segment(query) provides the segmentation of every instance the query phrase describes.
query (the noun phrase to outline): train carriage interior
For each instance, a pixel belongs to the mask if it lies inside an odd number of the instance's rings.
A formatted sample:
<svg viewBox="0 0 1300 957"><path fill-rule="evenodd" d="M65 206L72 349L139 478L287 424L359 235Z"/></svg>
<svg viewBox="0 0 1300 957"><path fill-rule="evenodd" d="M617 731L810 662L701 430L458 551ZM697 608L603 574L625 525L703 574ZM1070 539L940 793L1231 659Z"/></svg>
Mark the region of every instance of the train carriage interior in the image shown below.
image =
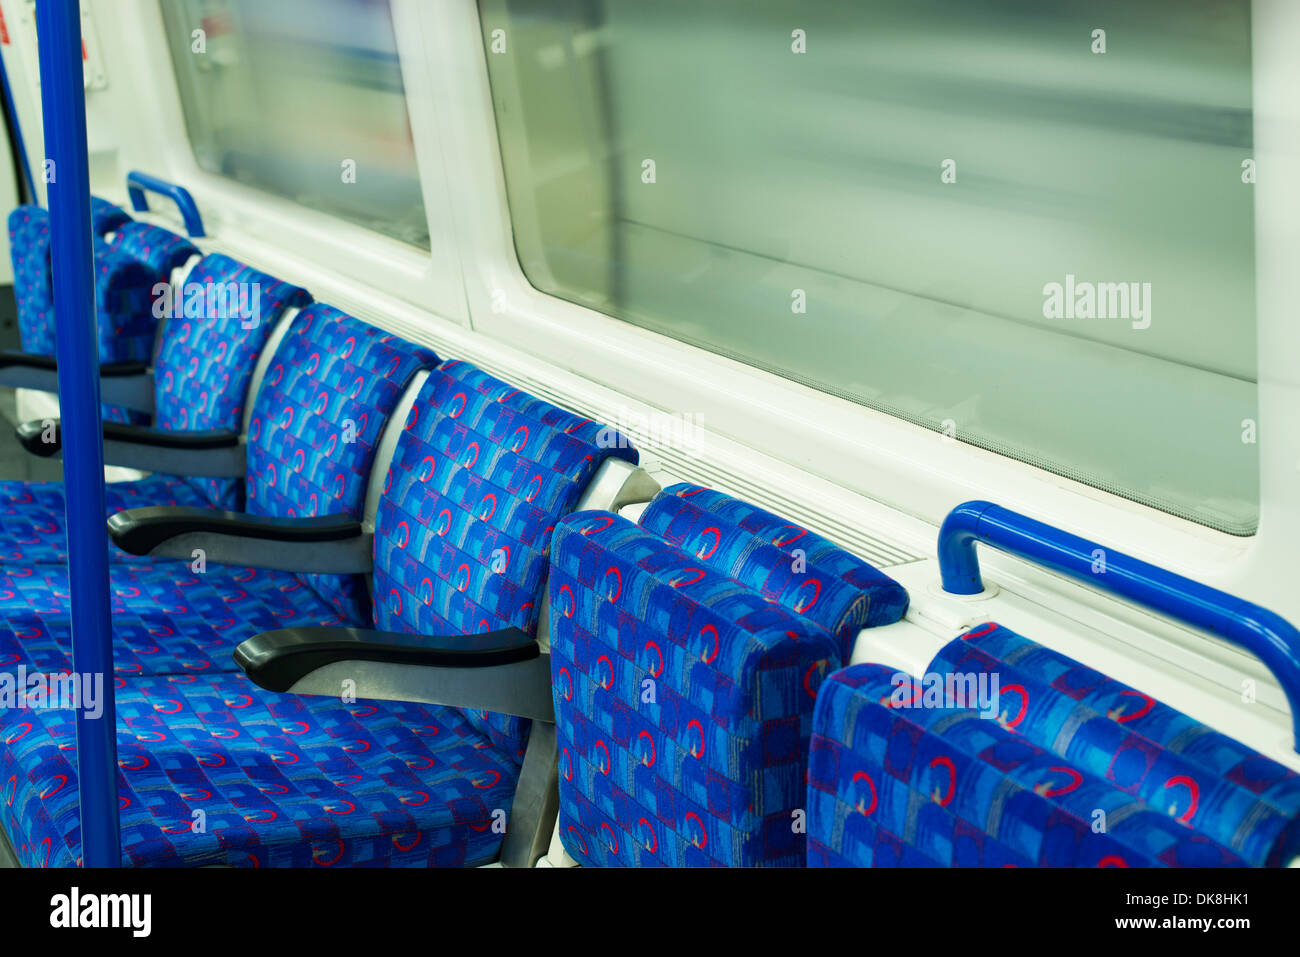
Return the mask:
<svg viewBox="0 0 1300 957"><path fill-rule="evenodd" d="M0 0L4 106L0 285L0 861L11 868L1280 868L1300 865L1300 296L1300 5L1289 0L812 0Z"/></svg>

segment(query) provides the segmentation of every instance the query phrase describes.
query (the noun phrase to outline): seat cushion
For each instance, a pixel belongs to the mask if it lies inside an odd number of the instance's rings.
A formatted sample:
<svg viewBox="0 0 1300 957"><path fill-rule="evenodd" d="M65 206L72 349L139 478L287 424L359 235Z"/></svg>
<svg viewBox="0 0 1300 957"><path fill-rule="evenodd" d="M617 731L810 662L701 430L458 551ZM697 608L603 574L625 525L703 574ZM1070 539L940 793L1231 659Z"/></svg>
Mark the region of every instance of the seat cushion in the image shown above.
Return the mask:
<svg viewBox="0 0 1300 957"><path fill-rule="evenodd" d="M518 774L518 763L500 754L454 709L412 704L362 701L342 706L337 699L266 693L239 674L123 680L117 690L118 791L124 866L450 866L486 863L496 858ZM28 866L77 866L81 858L74 711L63 708L0 708L0 815L21 864Z"/></svg>
<svg viewBox="0 0 1300 957"><path fill-rule="evenodd" d="M261 632L293 626L355 624L341 619L336 610L290 573L212 565L199 574L183 561L161 561L154 564L117 564L110 566L110 605L116 675L162 675L236 671L232 656L236 644ZM0 576L0 668L11 670L19 665L44 673L72 670L67 567L43 565L26 568L6 566Z"/></svg>
<svg viewBox="0 0 1300 957"><path fill-rule="evenodd" d="M67 560L64 483L55 481L38 482L0 481L0 562L10 565L65 564ZM106 483L106 515L130 508L152 506L213 507L206 495L184 478L155 474L139 480ZM109 543L109 556L112 561L144 562ZM215 507L233 508L233 493Z"/></svg>
<svg viewBox="0 0 1300 957"><path fill-rule="evenodd" d="M967 867L1244 866L1245 860L1208 836L1182 824L1060 754L1041 748L972 707L942 706L925 698L925 685L882 665L863 664L838 671L823 684L816 707L808 777L808 845L810 866L905 866L923 859L939 866Z"/></svg>

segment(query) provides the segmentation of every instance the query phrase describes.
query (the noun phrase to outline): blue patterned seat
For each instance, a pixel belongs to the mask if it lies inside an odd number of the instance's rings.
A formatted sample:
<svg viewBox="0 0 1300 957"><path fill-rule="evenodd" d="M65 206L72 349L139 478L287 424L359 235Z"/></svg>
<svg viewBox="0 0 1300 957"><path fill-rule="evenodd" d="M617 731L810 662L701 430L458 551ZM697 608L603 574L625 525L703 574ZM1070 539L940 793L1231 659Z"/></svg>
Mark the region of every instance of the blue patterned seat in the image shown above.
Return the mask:
<svg viewBox="0 0 1300 957"><path fill-rule="evenodd" d="M102 273L111 261L119 259L139 264L147 273L138 287L110 298L106 293L99 293L104 302L99 303L99 354L102 362L152 360L159 329L156 305L160 284L170 282L172 273L199 253L195 246L183 237L151 224L127 222L117 227L115 235L107 244L110 254L96 253L97 269ZM147 414L109 405L103 405L103 418L108 421L147 425L151 417Z"/></svg>
<svg viewBox="0 0 1300 957"><path fill-rule="evenodd" d="M302 311L272 358L254 406L248 432L247 509L252 514L277 517L344 515L360 519L376 447L388 419L415 373L438 365L439 357L431 350L416 346L321 303ZM366 583L361 576L303 575L303 581L334 604L346 619L369 627L371 619Z"/></svg>
<svg viewBox="0 0 1300 957"><path fill-rule="evenodd" d="M14 276L14 290L21 345L25 351L51 355L53 351L52 313L52 276L49 267L50 238L48 212L36 206L24 205L16 208L9 214L8 223L11 258Z"/></svg>
<svg viewBox="0 0 1300 957"><path fill-rule="evenodd" d="M760 592L764 597L814 619L841 639L841 659L850 659L854 641L861 629L897 622L908 609L906 589L887 575L828 540L773 513L718 491L682 482L663 490L638 523L732 578Z"/></svg>
<svg viewBox="0 0 1300 957"><path fill-rule="evenodd" d="M48 211L36 205L21 205L10 213L8 224L20 338L24 351L45 355L54 355L53 293L50 263L50 232ZM91 197L92 233L98 240L131 221L131 217L117 206L97 197Z"/></svg>
<svg viewBox="0 0 1300 957"><path fill-rule="evenodd" d="M625 439L601 442L603 427L520 391L469 364L452 359L433 371L408 421L393 461L377 520L374 588L377 628L427 634L481 633L514 626L531 633L535 630L548 568L547 558L556 522L573 508L592 475L607 457L622 458L635 464L638 455ZM514 717L470 711L467 718L501 748L522 756L529 723Z"/></svg>
<svg viewBox="0 0 1300 957"><path fill-rule="evenodd" d="M805 858L802 812L812 711L819 685L836 668L861 627L898 620L908 603L903 588L865 563L799 526L714 491L683 483L661 491L636 524L604 512L581 512L562 522L556 533L549 590L553 684L560 755L561 841L579 863L602 865L802 866Z"/></svg>
<svg viewBox="0 0 1300 957"><path fill-rule="evenodd" d="M0 481L0 562L9 565L66 564L66 528L64 487L62 482L52 481L38 482ZM211 507L212 503L192 484L182 477L154 474L139 480L109 483L105 484L107 513L112 514L123 509L156 505ZM134 558L110 545L111 556L116 560L125 561Z"/></svg>
<svg viewBox="0 0 1300 957"><path fill-rule="evenodd" d="M113 203L99 197L91 196L91 207L92 233L96 236L105 237L133 221L131 217L125 210Z"/></svg>
<svg viewBox="0 0 1300 957"><path fill-rule="evenodd" d="M169 281L173 271L185 265L192 257L200 255L199 250L188 239L166 229L151 224L136 222L127 222L117 227L114 235L108 242L109 246L119 253L142 263L158 275L160 281Z"/></svg>
<svg viewBox="0 0 1300 957"><path fill-rule="evenodd" d="M119 675L117 680L118 780L125 865L388 866L472 865L496 859L519 773L523 729L499 717L456 708L272 694L254 686L242 674ZM465 363L451 362L432 370L404 424L380 507L372 593L378 627L409 633L482 632L507 625L535 628L552 532L599 464L610 455L636 460L626 442L600 443L601 427L516 390ZM81 857L74 727L71 711L18 707L0 710L0 815L22 864L71 866ZM282 481L276 470L253 483L283 507L321 491ZM263 393L301 395L310 407L316 388L289 387L287 378ZM160 607L169 601L166 582L140 576L135 585L159 588ZM0 592L42 586L0 580ZM202 600L187 585L182 591L191 610ZM313 360L294 351L295 364L310 371ZM292 468L292 442L281 439ZM379 350L364 352L378 365Z"/></svg>
<svg viewBox="0 0 1300 957"><path fill-rule="evenodd" d="M360 519L375 451L384 426L413 375L437 362L437 355L320 303L299 312L272 358L249 424L247 481L250 513L278 517L342 515ZM236 644L262 631L297 625L371 625L369 605L362 576L328 576L211 566L196 574L186 562L138 560L113 564L111 574L115 663L118 674L164 675L184 672L236 670L231 655ZM13 660L47 670L62 670L71 647L65 565L37 565L0 575L0 611Z"/></svg>
<svg viewBox="0 0 1300 957"><path fill-rule="evenodd" d="M48 211L38 206L26 205L15 208L9 216L10 249L15 279L14 283L20 338L24 351L44 355L53 355L55 350L49 216ZM108 253L119 251L116 245L104 241L104 237L132 222L130 216L115 205L97 197L92 197L92 233L95 238L97 267ZM123 297L108 297L109 310L105 313L103 291L97 288L97 304L100 308L101 348L123 319L120 309ZM132 355L116 356L110 343L107 356L101 355L101 361L136 358ZM145 301L144 316L150 316L150 304ZM124 347L129 353L134 344L128 343ZM128 261L134 258L124 249ZM96 269L100 276L105 270Z"/></svg>
<svg viewBox="0 0 1300 957"><path fill-rule="evenodd" d="M158 226L131 221L126 213L111 203L92 197L98 340L98 356L102 363L151 360L159 324L154 309L156 285L170 280L171 273L199 251L188 240ZM39 207L23 206L11 212L9 224L21 342L26 352L54 356L56 347L48 212ZM102 411L106 420L142 424L149 419L143 414L105 404Z"/></svg>
<svg viewBox="0 0 1300 957"><path fill-rule="evenodd" d="M939 866L1252 866L1283 864L1300 851L1300 775L1145 695L991 622L973 629L943 648L928 667L931 675L962 675L965 688L997 678L995 708L969 707L970 702L939 700L917 707L923 684L878 665L859 665L836 673L823 687L817 706L808 786L809 864L817 866L902 866L923 862Z"/></svg>
<svg viewBox="0 0 1300 957"><path fill-rule="evenodd" d="M176 431L218 429L239 430L243 424L245 401L255 365L274 327L286 310L310 303L309 293L217 253L202 259L189 273L183 314L167 321L154 362L156 427ZM7 563L66 563L66 536L62 482L0 482L0 554ZM238 480L191 478L155 474L137 481L107 485L109 515L126 507L150 505L187 505L233 509L244 507L243 485ZM149 254L176 257L177 251L162 252L163 244L149 238L153 234L127 226L122 242L149 245ZM110 545L110 556L119 561L131 558ZM237 289L238 295L221 295L221 289Z"/></svg>
<svg viewBox="0 0 1300 957"><path fill-rule="evenodd" d="M338 611L293 574L257 569L211 565L200 574L186 563L166 560L153 564L116 564L110 567L110 608L114 647L114 671L119 676L235 672L232 651L238 643L261 632L290 626L348 624ZM8 568L0 576L0 671L23 667L29 672L58 673L72 670L68 574L65 566L40 565L25 569Z"/></svg>
<svg viewBox="0 0 1300 957"><path fill-rule="evenodd" d="M237 674L123 680L117 690L118 788L124 866L458 866L490 862L502 841L499 822L512 799L519 765L498 751L454 709L400 703L360 701L344 706L337 699L269 694ZM76 867L81 857L74 715L67 709L0 709L0 813L21 865Z"/></svg>

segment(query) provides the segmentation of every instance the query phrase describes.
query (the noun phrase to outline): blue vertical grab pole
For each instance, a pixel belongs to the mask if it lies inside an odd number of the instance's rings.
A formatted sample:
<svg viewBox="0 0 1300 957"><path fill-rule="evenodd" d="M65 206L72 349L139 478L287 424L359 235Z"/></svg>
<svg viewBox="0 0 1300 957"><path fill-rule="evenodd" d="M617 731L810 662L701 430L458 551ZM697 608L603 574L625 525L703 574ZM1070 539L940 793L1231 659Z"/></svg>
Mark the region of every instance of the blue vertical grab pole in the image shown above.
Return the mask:
<svg viewBox="0 0 1300 957"><path fill-rule="evenodd" d="M51 225L51 246L68 543L73 665L81 681L94 681L102 690L99 717L93 719L83 706L76 710L77 747L83 867L120 867L121 861L116 775L115 710L110 626L103 458L86 123L78 0L36 0L43 121L47 158L53 165L47 190Z"/></svg>

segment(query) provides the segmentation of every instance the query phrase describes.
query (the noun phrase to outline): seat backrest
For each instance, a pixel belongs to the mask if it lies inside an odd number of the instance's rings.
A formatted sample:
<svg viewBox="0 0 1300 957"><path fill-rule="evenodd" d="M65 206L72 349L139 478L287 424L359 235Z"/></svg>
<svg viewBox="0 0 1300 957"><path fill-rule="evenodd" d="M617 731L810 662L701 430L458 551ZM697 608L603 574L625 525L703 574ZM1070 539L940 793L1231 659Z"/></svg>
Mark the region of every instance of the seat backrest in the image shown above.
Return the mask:
<svg viewBox="0 0 1300 957"><path fill-rule="evenodd" d="M179 431L238 430L243 426L244 410L257 359L286 310L304 306L311 301L310 293L220 254L209 254L193 267L173 302L177 313L167 319L154 362L155 427ZM218 508L240 509L243 504L243 485L233 479L188 479Z"/></svg>
<svg viewBox="0 0 1300 957"><path fill-rule="evenodd" d="M150 267L101 239L94 239L93 244L95 271L95 300L97 315L98 351L100 362L149 361L153 354L156 326L153 311L154 288L161 274Z"/></svg>
<svg viewBox="0 0 1300 957"><path fill-rule="evenodd" d="M168 230L146 223L128 221L118 224L113 238L107 244L108 253L101 250L101 240L96 240L95 258L99 283L99 311L100 359L106 362L133 360L147 362L152 360L157 345L159 284L170 282L172 272L198 254L198 250L186 239ZM118 287L110 297L102 288L109 275L110 260L135 262L146 270L147 276L137 276L129 281L115 280ZM147 414L105 404L101 409L104 420L148 425L150 418Z"/></svg>
<svg viewBox="0 0 1300 957"><path fill-rule="evenodd" d="M839 640L825 629L641 527L607 512L585 511L561 521L554 541L549 594L552 681L560 762L560 837L568 853L582 864L637 866L802 866L805 854L801 815L808 739L815 693L825 675L839 667Z"/></svg>
<svg viewBox="0 0 1300 957"><path fill-rule="evenodd" d="M1276 866L1300 855L1300 775L1240 742L1139 691L995 623L975 627L943 648L930 663L930 672L997 677L1000 689L1000 723L1037 747L1068 758L1073 764L1225 847L1252 864Z"/></svg>
<svg viewBox="0 0 1300 957"><path fill-rule="evenodd" d="M186 238L163 228L151 224L129 221L118 228L110 244L118 252L143 263L160 277L160 281L168 281L172 272L187 262L190 258L199 254L199 250Z"/></svg>
<svg viewBox="0 0 1300 957"><path fill-rule="evenodd" d="M898 622L907 610L908 596L904 588L889 576L825 538L771 512L715 490L686 482L665 488L643 513L637 523L722 573L758 591L762 596L810 619L840 637L842 659L847 662L860 629Z"/></svg>
<svg viewBox="0 0 1300 957"><path fill-rule="evenodd" d="M48 211L36 205L20 205L10 213L8 222L15 294L21 343L25 352L52 356L55 351L49 215ZM131 217L119 207L105 200L91 196L92 234L100 238L131 221Z"/></svg>
<svg viewBox="0 0 1300 957"><path fill-rule="evenodd" d="M435 352L385 332L325 304L316 303L298 314L272 357L254 403L247 436L247 510L253 514L282 517L341 515L361 519L375 451L390 417L415 373L439 363ZM363 576L301 574L300 578L349 620L365 628L371 624L370 602Z"/></svg>
<svg viewBox="0 0 1300 957"><path fill-rule="evenodd" d="M91 196L91 210L92 232L95 236L103 237L128 223L132 222L132 217L124 210L118 206L99 197Z"/></svg>
<svg viewBox="0 0 1300 957"><path fill-rule="evenodd" d="M809 865L813 866L1092 867L1115 866L1240 866L1247 862L1238 853L1075 761L1073 756L1040 746L977 707L944 706L928 674L923 682L879 664L863 664L840 670L823 685L817 702L808 778Z"/></svg>
<svg viewBox="0 0 1300 957"><path fill-rule="evenodd" d="M21 343L24 351L44 355L54 354L52 288L49 252L50 237L48 212L38 206L24 205L16 208L10 213L8 221L11 257L14 275L14 287Z"/></svg>
<svg viewBox="0 0 1300 957"><path fill-rule="evenodd" d="M538 624L554 527L574 506L601 462L613 456L636 464L637 453L624 438L602 442L603 427L518 390L465 362L449 361L432 371L409 415L396 449L377 515L373 592L377 628L426 635L482 633L513 626L533 634ZM466 712L472 723L503 749L520 754L526 742L527 722L505 716Z"/></svg>
<svg viewBox="0 0 1300 957"><path fill-rule="evenodd" d="M897 622L908 606L903 587L861 559L789 520L713 489L682 482L662 490L633 524L610 513L582 512L561 523L556 539L549 592L553 683L561 757L561 840L579 862L607 864L802 866L806 858L803 823L808 748L817 687L848 658L860 629Z"/></svg>

